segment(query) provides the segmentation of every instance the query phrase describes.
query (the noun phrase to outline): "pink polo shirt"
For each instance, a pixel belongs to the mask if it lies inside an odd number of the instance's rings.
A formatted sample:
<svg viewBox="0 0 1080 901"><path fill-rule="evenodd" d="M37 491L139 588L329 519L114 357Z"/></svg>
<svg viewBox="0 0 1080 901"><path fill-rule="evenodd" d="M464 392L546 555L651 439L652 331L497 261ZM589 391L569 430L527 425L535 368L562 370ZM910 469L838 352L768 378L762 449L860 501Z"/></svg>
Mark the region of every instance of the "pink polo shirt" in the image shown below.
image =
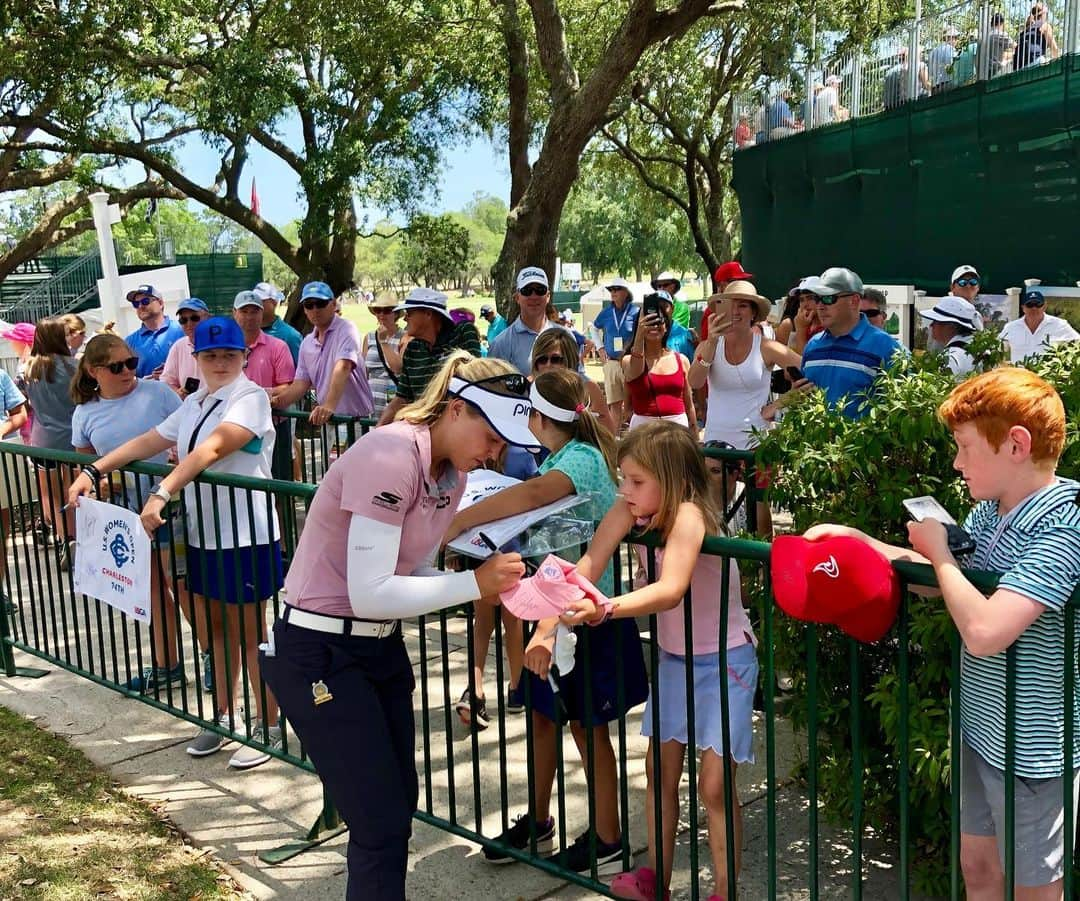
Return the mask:
<svg viewBox="0 0 1080 901"><path fill-rule="evenodd" d="M253 344L249 345L249 353L244 373L248 379L263 388L271 388L291 383L295 375L295 367L289 347L283 340L261 333Z"/></svg>
<svg viewBox="0 0 1080 901"><path fill-rule="evenodd" d="M330 467L320 485L309 510L301 537L285 582L288 603L304 610L338 616L353 616L347 585L347 538L352 517L355 513L401 529L395 575L410 575L425 563L440 543L454 515L466 485L465 476L446 464L437 481L430 479L431 449L429 427L398 421L363 435Z"/></svg>
<svg viewBox="0 0 1080 901"><path fill-rule="evenodd" d="M188 378L202 379L193 352L193 343L185 336L173 343L169 350L160 379L176 391L182 388Z"/></svg>
<svg viewBox="0 0 1080 901"><path fill-rule="evenodd" d="M335 413L348 416L369 416L374 408L373 394L367 380L366 369L361 356L361 338L355 324L336 315L319 340L314 331L306 335L301 343L296 370L296 379L313 384L318 402L323 403L328 394L335 364L340 360L347 360L354 363Z"/></svg>

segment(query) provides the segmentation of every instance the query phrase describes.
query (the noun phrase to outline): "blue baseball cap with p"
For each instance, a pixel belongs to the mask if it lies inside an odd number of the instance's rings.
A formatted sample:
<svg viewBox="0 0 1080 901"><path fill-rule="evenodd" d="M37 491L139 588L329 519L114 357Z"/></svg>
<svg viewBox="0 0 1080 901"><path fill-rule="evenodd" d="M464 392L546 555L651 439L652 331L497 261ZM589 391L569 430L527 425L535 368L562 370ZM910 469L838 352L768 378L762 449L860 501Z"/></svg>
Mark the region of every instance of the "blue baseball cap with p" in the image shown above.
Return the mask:
<svg viewBox="0 0 1080 901"><path fill-rule="evenodd" d="M335 299L334 293L327 283L319 281L314 281L304 285L301 293L300 300L311 299L318 299L331 301Z"/></svg>
<svg viewBox="0 0 1080 901"><path fill-rule="evenodd" d="M246 351L247 347L241 327L233 319L219 316L210 318L200 323L195 329L193 353L197 354L208 350L235 350Z"/></svg>
<svg viewBox="0 0 1080 901"><path fill-rule="evenodd" d="M203 312L209 312L209 308L205 302L198 298L191 297L180 301L177 307L177 311L188 310L195 310Z"/></svg>

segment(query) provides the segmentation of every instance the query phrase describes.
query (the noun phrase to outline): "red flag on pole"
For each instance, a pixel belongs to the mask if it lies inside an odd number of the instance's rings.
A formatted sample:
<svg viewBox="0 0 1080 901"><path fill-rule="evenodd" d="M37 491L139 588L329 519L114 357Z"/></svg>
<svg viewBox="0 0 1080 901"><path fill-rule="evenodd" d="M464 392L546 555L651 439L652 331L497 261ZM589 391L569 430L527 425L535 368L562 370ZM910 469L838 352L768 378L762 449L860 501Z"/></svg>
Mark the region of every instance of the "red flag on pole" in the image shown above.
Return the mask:
<svg viewBox="0 0 1080 901"><path fill-rule="evenodd" d="M259 199L257 194L255 178L252 178L251 188L250 207L255 216L260 216L260 208Z"/></svg>

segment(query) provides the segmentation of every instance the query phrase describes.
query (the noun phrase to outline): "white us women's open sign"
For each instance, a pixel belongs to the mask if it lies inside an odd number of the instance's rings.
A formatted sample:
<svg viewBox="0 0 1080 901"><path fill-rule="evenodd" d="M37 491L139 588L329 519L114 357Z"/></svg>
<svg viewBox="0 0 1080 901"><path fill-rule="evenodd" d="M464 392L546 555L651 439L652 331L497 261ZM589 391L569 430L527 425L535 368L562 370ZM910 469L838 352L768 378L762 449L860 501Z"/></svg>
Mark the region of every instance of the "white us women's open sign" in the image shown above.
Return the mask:
<svg viewBox="0 0 1080 901"><path fill-rule="evenodd" d="M82 497L76 510L76 530L77 548L74 571L74 590L98 599L144 623L150 623L150 541L137 513L122 507Z"/></svg>

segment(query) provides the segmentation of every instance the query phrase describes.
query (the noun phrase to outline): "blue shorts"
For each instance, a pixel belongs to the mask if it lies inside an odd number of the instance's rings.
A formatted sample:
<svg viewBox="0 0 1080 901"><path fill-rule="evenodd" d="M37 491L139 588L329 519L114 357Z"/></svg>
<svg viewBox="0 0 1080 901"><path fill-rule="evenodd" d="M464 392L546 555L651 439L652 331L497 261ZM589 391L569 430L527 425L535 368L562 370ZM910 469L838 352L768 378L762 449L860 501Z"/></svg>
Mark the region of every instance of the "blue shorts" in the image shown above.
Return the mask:
<svg viewBox="0 0 1080 901"><path fill-rule="evenodd" d="M754 762L753 741L753 702L758 676L758 666L754 645L749 642L738 647L728 649L726 682L729 706L730 756L737 763ZM695 728L695 743L698 749L710 748L722 757L725 745L723 730L720 690L720 653L692 655L693 667ZM659 649L659 713L661 742L676 741L684 745L688 744L688 716L686 696L686 658ZM651 737L653 730L653 698L651 694L642 718L642 736Z"/></svg>
<svg viewBox="0 0 1080 901"><path fill-rule="evenodd" d="M578 637L574 668L569 674L556 676L568 721L579 721L586 729L624 717L629 710L645 701L648 695L648 681L636 623L631 619L612 620L597 627L580 626L574 630ZM548 682L529 672L529 696L533 709L553 721L557 720L553 691ZM586 691L588 681L591 694Z"/></svg>
<svg viewBox="0 0 1080 901"><path fill-rule="evenodd" d="M230 603L251 603L269 598L283 585L283 568L280 545L276 542L266 545L220 549L207 549L191 546L187 547L187 580L191 591L205 597Z"/></svg>

